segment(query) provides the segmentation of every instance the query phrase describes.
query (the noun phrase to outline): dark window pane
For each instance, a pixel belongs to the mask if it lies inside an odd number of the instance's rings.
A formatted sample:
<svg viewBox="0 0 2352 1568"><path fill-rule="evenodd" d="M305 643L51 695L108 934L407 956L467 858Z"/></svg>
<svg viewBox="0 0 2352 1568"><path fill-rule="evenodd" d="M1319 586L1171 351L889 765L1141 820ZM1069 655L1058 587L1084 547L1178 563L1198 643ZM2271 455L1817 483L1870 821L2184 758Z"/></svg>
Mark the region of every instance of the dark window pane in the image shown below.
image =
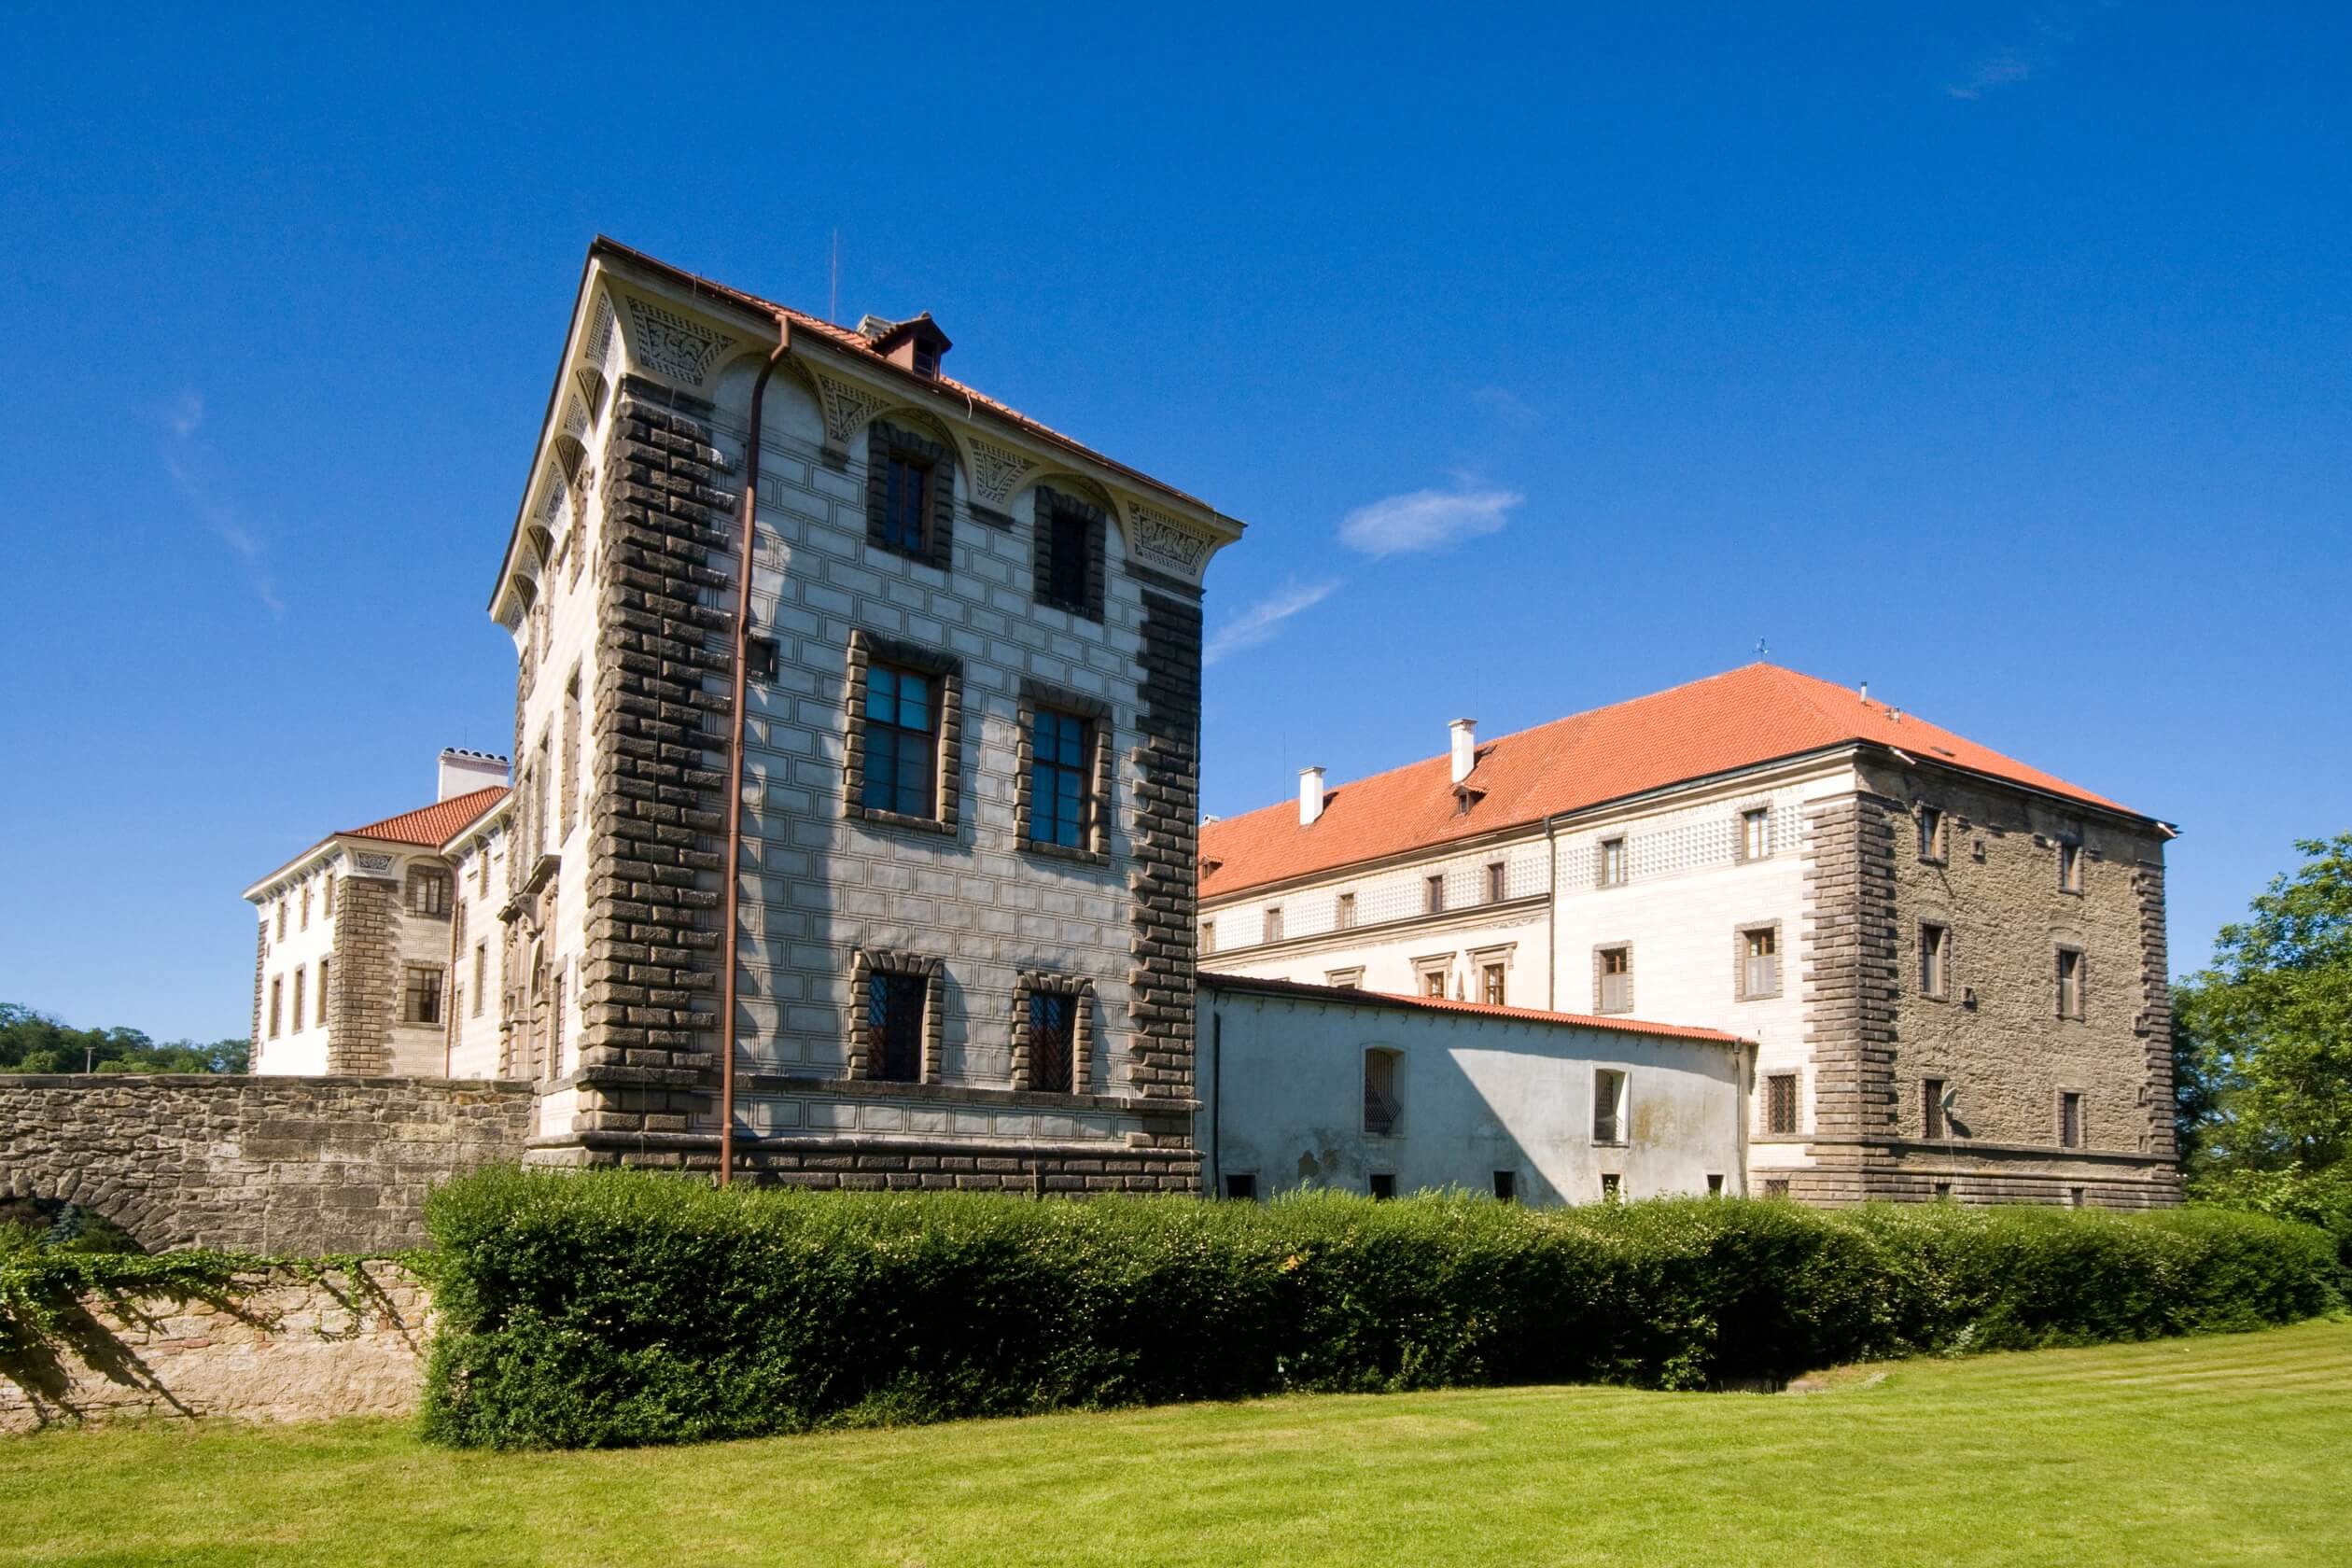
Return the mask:
<svg viewBox="0 0 2352 1568"><path fill-rule="evenodd" d="M884 542L891 548L919 554L925 550L925 514L930 469L895 454L887 460L884 519Z"/></svg>
<svg viewBox="0 0 2352 1568"><path fill-rule="evenodd" d="M869 984L870 1076L885 1081L917 1082L921 1074L923 1016L928 983L921 975L875 974Z"/></svg>
<svg viewBox="0 0 2352 1568"><path fill-rule="evenodd" d="M869 671L867 688L864 777L860 804L866 808L918 817L934 817L937 763L933 727L934 712L932 677L877 665Z"/></svg>
<svg viewBox="0 0 2352 1568"><path fill-rule="evenodd" d="M1086 722L1073 716L1040 708L1032 725L1031 842L1076 848L1085 845Z"/></svg>
<svg viewBox="0 0 2352 1568"><path fill-rule="evenodd" d="M1058 604L1083 609L1086 605L1089 570L1090 529L1086 519L1071 512L1057 511L1052 518L1049 554L1048 597Z"/></svg>
<svg viewBox="0 0 2352 1568"><path fill-rule="evenodd" d="M1074 1056L1073 1045L1073 998L1061 994L1032 991L1029 1001L1029 1065L1031 1087L1042 1091L1068 1093L1072 1089Z"/></svg>

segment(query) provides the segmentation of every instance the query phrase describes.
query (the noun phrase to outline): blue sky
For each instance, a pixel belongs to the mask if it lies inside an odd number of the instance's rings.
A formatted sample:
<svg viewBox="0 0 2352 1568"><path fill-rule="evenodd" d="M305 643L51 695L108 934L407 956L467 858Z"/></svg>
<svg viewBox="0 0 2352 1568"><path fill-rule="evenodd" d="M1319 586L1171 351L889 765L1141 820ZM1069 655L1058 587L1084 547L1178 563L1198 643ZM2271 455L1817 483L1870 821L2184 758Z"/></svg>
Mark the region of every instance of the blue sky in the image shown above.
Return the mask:
<svg viewBox="0 0 2352 1568"><path fill-rule="evenodd" d="M2352 482L2352 25L2343 8L1970 6L1633 8L1484 21L1456 9L955 9L474 12L346 27L319 13L12 18L0 54L0 520L8 590L0 632L7 760L0 780L0 998L169 1037L245 1031L253 936L239 889L317 836L428 799L437 749L510 743L511 649L484 613L588 238L600 231L693 269L821 313L838 231L841 315L934 313L956 339L959 374L1253 524L1212 570L1205 804L1226 814L1285 796L1309 762L1343 778L1441 750L1446 719L1475 712L1490 735L1771 655L1873 693L2185 827L2171 859L2175 967L2188 969L2303 837L2352 829L2345 595Z"/></svg>

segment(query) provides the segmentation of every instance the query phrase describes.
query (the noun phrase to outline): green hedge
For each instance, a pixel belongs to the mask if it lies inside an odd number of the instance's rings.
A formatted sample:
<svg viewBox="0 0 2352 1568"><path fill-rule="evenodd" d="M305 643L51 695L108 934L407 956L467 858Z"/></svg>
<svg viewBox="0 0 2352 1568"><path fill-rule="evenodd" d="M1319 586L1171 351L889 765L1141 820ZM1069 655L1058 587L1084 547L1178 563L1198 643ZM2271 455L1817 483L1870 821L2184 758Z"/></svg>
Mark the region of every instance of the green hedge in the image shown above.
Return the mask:
<svg viewBox="0 0 2352 1568"><path fill-rule="evenodd" d="M609 1446L1305 1390L1379 1391L1458 1384L1596 1380L1687 1389L1773 1379L1843 1361L1916 1351L2018 1348L2248 1327L2307 1316L2331 1306L2332 1244L2317 1230L2259 1216L2194 1210L2146 1216L1940 1205L1823 1212L1785 1203L1693 1199L1540 1211L1462 1196L1382 1203L1330 1194L1256 1205L1158 1198L1049 1202L976 1194L837 1195L714 1190L676 1179L620 1172L555 1176L494 1169L443 1186L427 1208L439 1312L423 1417L428 1437L463 1446Z"/></svg>

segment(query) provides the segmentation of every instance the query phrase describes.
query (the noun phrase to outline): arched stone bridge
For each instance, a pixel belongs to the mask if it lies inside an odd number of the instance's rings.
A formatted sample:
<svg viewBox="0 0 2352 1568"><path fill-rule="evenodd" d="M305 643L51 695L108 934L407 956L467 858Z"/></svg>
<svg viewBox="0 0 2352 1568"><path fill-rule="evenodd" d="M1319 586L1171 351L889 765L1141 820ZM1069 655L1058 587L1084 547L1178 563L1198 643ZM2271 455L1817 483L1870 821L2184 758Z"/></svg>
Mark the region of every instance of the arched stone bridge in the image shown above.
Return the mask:
<svg viewBox="0 0 2352 1568"><path fill-rule="evenodd" d="M200 1245L283 1256L385 1252L421 1244L423 1198L430 1185L483 1164L521 1161L531 1129L535 1090L527 1084L376 1077L321 1078L97 1074L0 1076L0 1196L66 1199L106 1216L151 1252Z"/></svg>

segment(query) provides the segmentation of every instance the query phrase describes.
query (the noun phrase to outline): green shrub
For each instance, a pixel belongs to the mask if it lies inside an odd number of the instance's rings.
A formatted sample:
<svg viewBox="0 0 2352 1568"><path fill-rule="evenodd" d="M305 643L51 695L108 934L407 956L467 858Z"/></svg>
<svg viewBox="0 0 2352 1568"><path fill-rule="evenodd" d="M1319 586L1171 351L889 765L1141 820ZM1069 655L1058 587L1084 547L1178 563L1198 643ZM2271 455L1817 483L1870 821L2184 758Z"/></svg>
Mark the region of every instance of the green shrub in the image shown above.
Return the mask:
<svg viewBox="0 0 2352 1568"><path fill-rule="evenodd" d="M2019 1347L2237 1328L2325 1310L2333 1246L2317 1231L2258 1216L2195 1211L2148 1216L1941 1206L1819 1211L1784 1203L1690 1199L1540 1211L1458 1195L1388 1202L1318 1194L1262 1205L1111 1197L1077 1204L966 1193L861 1195L713 1190L686 1181L624 1172L553 1176L494 1169L443 1186L427 1206L440 1328L431 1353L424 1421L429 1437L462 1446L611 1446L1303 1390L1382 1391L1459 1384L1596 1380L1684 1389L1771 1380L1841 1361L1924 1351Z"/></svg>

